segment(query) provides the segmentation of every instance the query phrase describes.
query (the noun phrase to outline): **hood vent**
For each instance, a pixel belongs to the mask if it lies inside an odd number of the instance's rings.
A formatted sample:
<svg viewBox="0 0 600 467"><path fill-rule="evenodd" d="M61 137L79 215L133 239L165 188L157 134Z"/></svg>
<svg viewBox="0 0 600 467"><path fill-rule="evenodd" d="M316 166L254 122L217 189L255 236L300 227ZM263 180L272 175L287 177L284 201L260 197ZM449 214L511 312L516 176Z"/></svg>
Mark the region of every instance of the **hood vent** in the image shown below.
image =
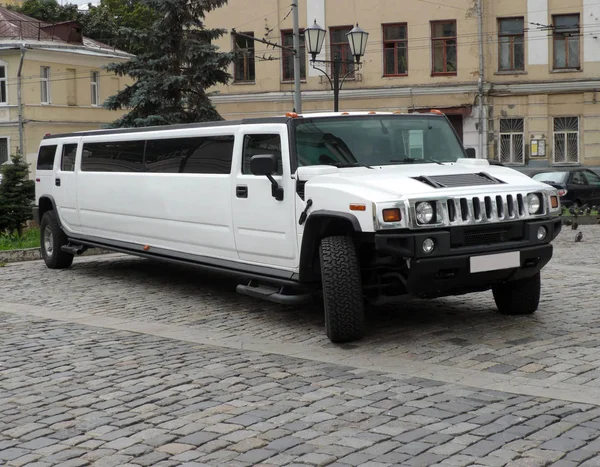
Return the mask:
<svg viewBox="0 0 600 467"><path fill-rule="evenodd" d="M433 176L425 176L413 177L413 179L426 184L434 188L450 188L483 185L493 185L504 184L505 182L494 177L484 172L479 173L457 174Z"/></svg>

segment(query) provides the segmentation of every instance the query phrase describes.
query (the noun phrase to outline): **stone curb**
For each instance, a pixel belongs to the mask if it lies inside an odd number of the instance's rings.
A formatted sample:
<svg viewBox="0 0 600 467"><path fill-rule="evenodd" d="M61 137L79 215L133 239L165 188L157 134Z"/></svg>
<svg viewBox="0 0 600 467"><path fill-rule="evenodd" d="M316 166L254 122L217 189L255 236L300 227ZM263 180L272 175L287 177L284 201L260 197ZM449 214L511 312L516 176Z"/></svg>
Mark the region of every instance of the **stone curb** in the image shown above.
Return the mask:
<svg viewBox="0 0 600 467"><path fill-rule="evenodd" d="M0 251L0 263L6 263L38 260L42 259L41 251L40 248L30 248L28 249L10 250ZM89 249L80 256L90 256L110 253L114 252L102 249Z"/></svg>

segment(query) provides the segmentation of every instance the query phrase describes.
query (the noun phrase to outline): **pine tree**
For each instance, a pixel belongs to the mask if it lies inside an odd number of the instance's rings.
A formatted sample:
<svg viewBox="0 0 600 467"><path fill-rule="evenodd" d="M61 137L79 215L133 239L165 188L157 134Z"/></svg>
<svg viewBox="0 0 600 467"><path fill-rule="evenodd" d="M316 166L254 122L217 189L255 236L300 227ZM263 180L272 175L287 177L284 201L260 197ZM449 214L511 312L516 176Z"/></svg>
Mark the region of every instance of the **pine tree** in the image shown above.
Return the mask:
<svg viewBox="0 0 600 467"><path fill-rule="evenodd" d="M0 170L2 177L0 184L0 232L8 231L10 233L17 232L21 237L24 223L32 218L32 209L35 196L35 189L34 182L29 179L29 167L27 163L20 154L12 157L12 164L8 164L2 165Z"/></svg>
<svg viewBox="0 0 600 467"><path fill-rule="evenodd" d="M104 106L112 110L131 109L129 113L112 123L111 127L134 127L222 120L208 96L207 89L219 83L226 84L230 78L227 68L233 58L233 54L219 51L212 42L227 32L223 29L206 29L204 23L204 18L207 13L226 4L228 0L143 0L147 6L159 15L148 30L130 30L132 40L144 45L144 50L127 62L110 64L108 69L121 76L130 75L136 82L107 100Z"/></svg>

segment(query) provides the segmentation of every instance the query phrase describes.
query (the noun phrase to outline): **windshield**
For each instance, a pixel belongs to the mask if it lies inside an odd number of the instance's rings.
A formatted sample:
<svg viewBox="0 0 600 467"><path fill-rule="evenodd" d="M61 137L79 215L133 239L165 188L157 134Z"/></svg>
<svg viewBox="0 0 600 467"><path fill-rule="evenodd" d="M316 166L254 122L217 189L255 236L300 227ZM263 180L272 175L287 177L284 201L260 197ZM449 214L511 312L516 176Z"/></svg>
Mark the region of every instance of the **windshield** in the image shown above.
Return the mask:
<svg viewBox="0 0 600 467"><path fill-rule="evenodd" d="M299 166L322 165L335 165L339 167L392 165L399 164L435 162L455 162L457 158L465 157L462 146L447 119L436 116L413 114L409 115L377 116L373 115L320 118L308 118L296 120L296 152Z"/></svg>
<svg viewBox="0 0 600 467"><path fill-rule="evenodd" d="M545 182L543 181L558 183L563 183L566 176L566 172L546 172L542 173L539 173L533 176L533 180Z"/></svg>

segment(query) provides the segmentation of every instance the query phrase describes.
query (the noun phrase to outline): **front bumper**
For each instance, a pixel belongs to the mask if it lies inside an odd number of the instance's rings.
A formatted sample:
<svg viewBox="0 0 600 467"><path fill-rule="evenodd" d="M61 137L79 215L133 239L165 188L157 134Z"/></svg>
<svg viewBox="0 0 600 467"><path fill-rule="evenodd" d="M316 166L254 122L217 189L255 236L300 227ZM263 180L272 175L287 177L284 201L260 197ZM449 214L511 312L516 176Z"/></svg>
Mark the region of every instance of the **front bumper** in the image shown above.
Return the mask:
<svg viewBox="0 0 600 467"><path fill-rule="evenodd" d="M425 298L474 292L489 289L494 284L533 276L543 268L551 259L553 250L551 242L561 230L561 219L555 218L550 220L501 224L497 224L481 229L472 228L468 229L454 228L424 232L411 232L376 234L375 245L378 254L400 258L406 261L408 268L405 285L409 294ZM508 269L472 273L470 263L471 257L513 251L520 251L520 266ZM426 237L434 240L435 248L431 254L424 254L421 246ZM537 240L536 232L540 226L544 226L548 232L546 238L542 241ZM496 243L484 243L493 238L503 240Z"/></svg>

